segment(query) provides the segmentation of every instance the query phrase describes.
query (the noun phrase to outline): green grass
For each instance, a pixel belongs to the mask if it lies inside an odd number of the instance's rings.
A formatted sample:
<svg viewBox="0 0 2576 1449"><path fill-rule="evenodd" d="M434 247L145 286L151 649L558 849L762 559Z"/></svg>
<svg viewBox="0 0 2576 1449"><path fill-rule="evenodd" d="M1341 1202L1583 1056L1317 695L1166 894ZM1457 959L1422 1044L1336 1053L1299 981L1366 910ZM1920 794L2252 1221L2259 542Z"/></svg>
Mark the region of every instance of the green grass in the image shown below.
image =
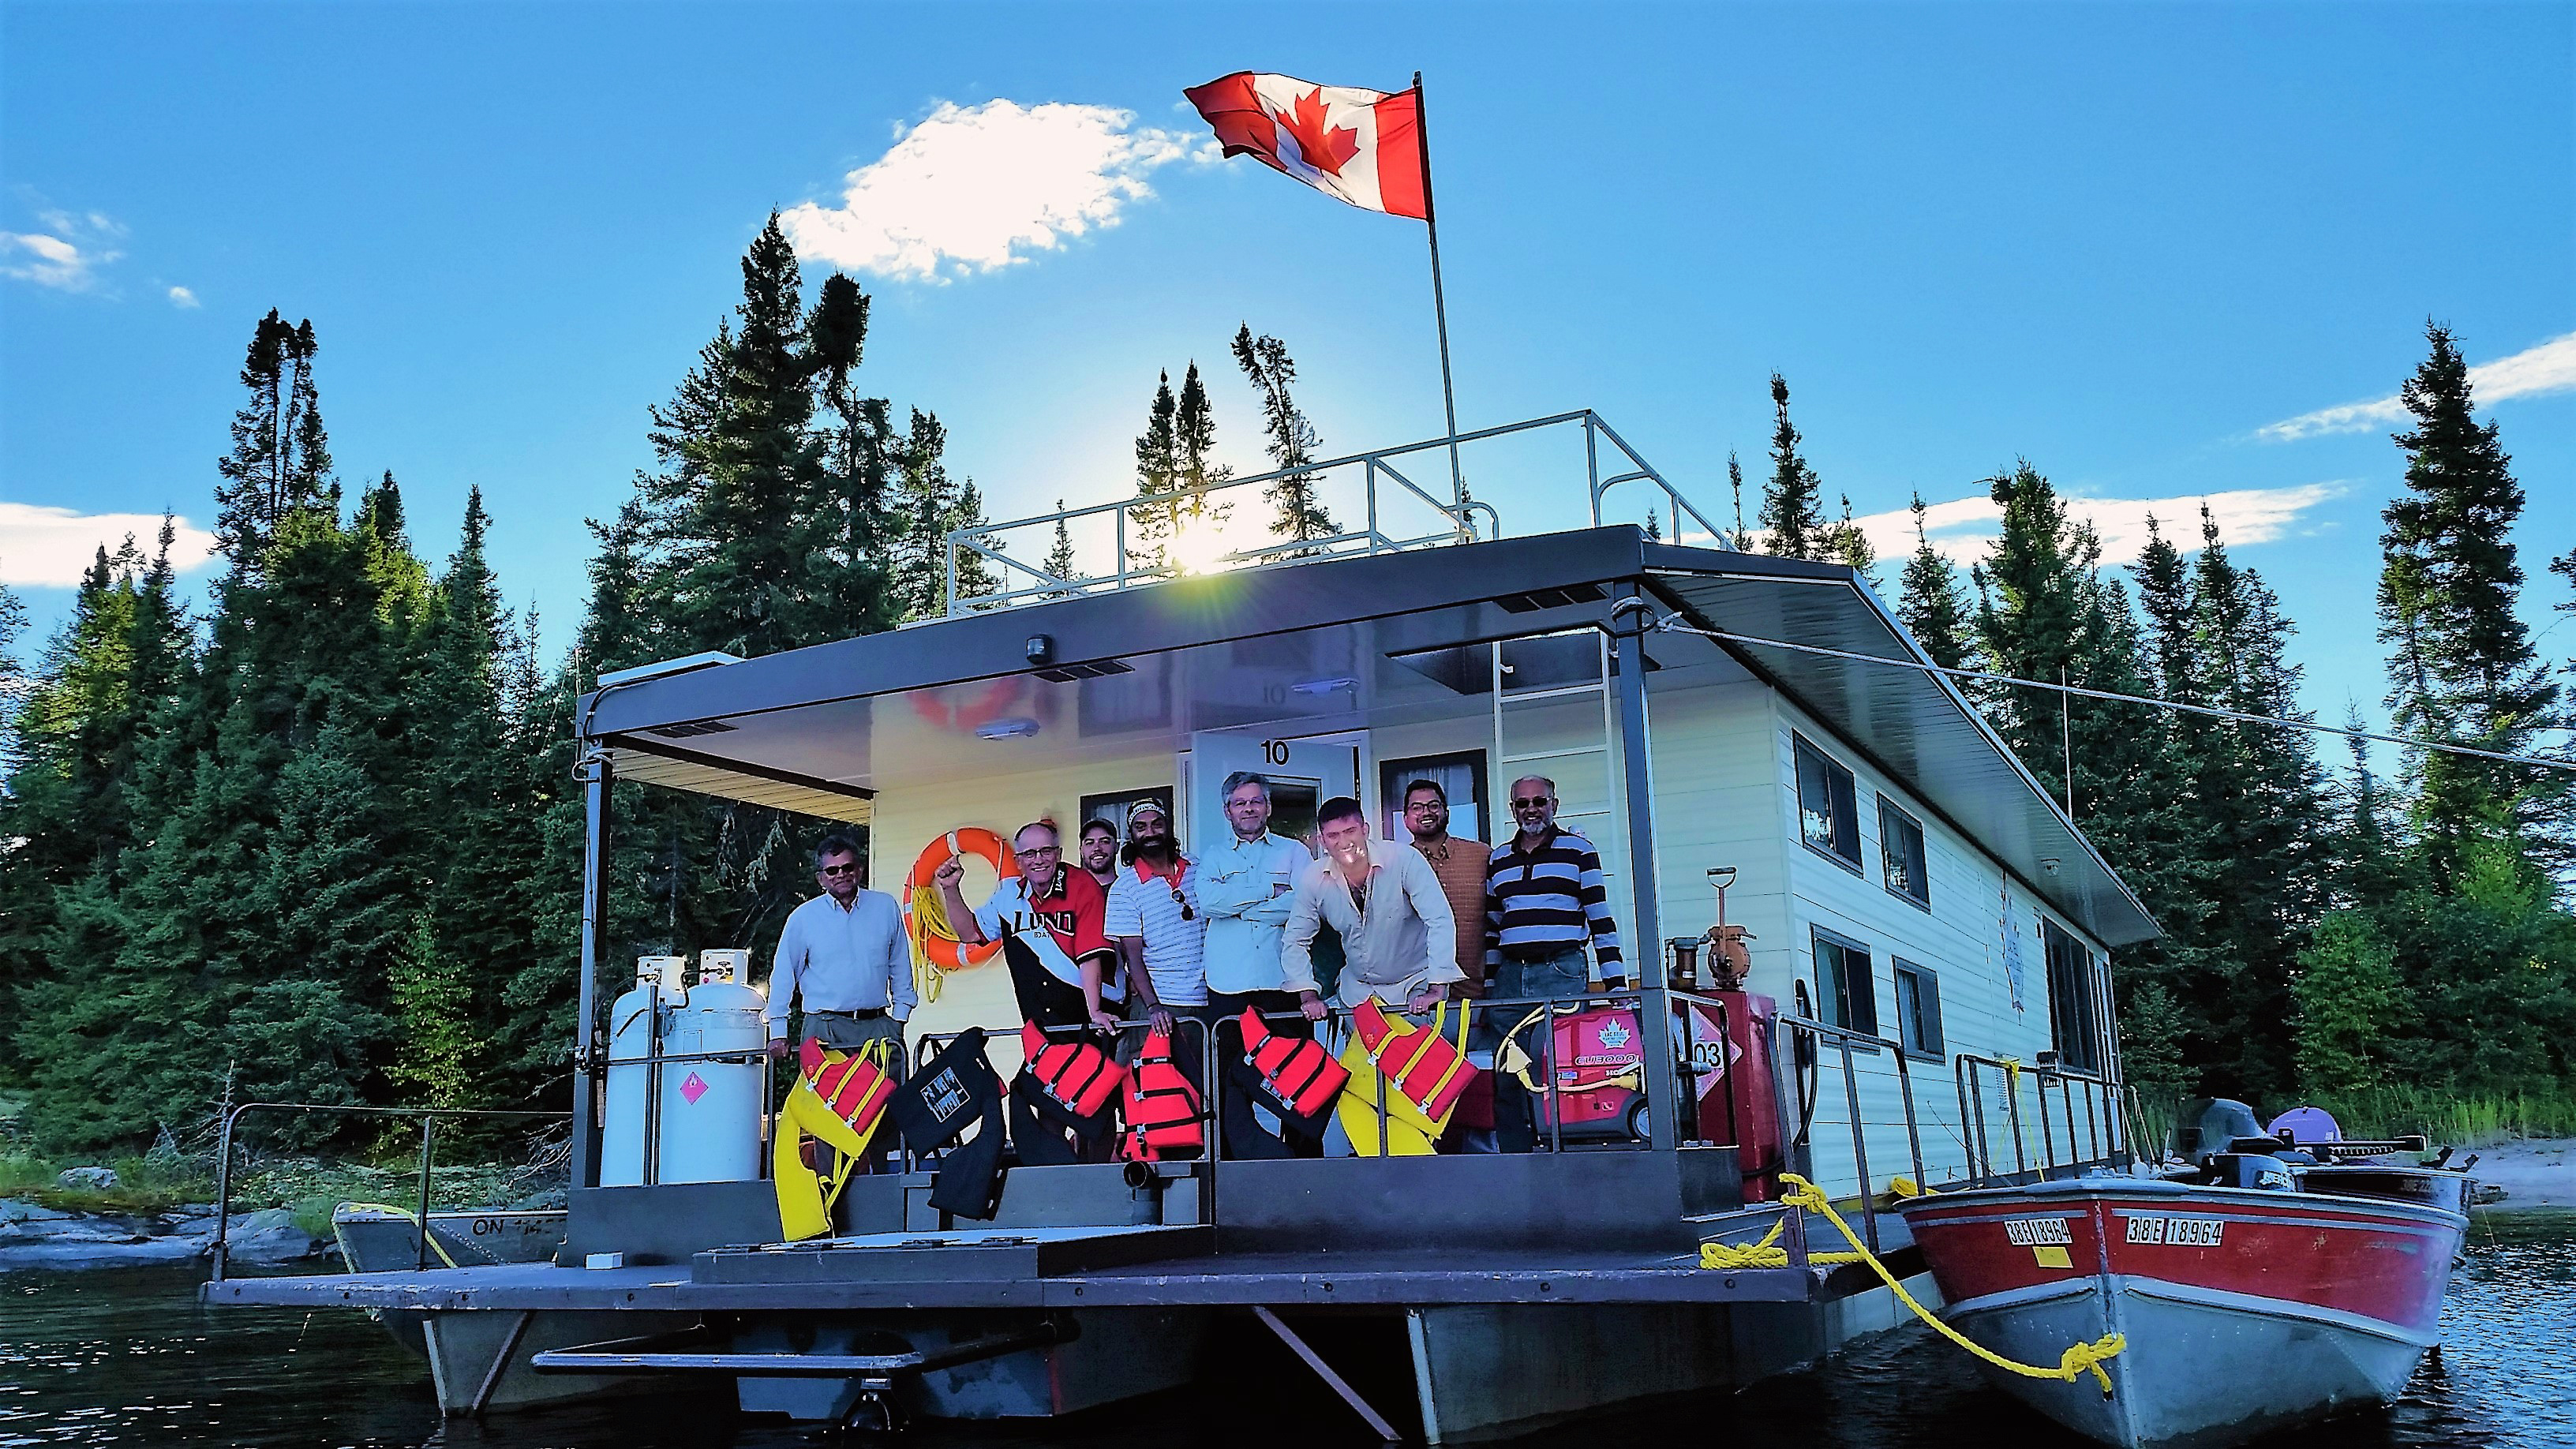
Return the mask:
<svg viewBox="0 0 2576 1449"><path fill-rule="evenodd" d="M2515 1139L2576 1138L2576 1087L2512 1093L2467 1093L2444 1089L2385 1087L2356 1092L2319 1094L2303 1099L2306 1104L2322 1107L2334 1116L2348 1138L2387 1140L2421 1133L2432 1147L2480 1148ZM2169 1142L2181 1100L2141 1092L2142 1141ZM2298 1103L2258 1104L2258 1113L2276 1114Z"/></svg>
<svg viewBox="0 0 2576 1449"><path fill-rule="evenodd" d="M99 1190L63 1188L57 1182L60 1171L92 1162L51 1159L27 1153L0 1154L0 1195L61 1211L119 1215L161 1214L184 1204L212 1204L217 1192L212 1161L189 1158L170 1162L129 1156L106 1162L120 1176L117 1188ZM391 1159L385 1164L314 1158L279 1158L236 1163L231 1204L235 1213L273 1207L290 1207L305 1230L327 1236L332 1208L342 1202L378 1203L411 1210L418 1202L417 1161ZM431 1194L433 1210L504 1205L561 1184L562 1172L543 1173L480 1165L435 1167Z"/></svg>

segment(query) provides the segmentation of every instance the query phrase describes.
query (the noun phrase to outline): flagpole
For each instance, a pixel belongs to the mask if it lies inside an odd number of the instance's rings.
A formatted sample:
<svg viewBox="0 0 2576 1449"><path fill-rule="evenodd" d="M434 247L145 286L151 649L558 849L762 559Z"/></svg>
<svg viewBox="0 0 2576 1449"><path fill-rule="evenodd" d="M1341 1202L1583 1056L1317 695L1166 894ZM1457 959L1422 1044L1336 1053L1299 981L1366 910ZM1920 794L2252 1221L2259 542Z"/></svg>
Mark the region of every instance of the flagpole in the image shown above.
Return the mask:
<svg viewBox="0 0 2576 1449"><path fill-rule="evenodd" d="M1454 386L1445 313L1427 131L1427 109L1421 72L1415 71L1413 81L1417 110L1417 137L1434 298L1449 453L1452 475L1454 516L1462 533L1470 527L1465 512L1466 500L1460 464L1454 398Z"/></svg>

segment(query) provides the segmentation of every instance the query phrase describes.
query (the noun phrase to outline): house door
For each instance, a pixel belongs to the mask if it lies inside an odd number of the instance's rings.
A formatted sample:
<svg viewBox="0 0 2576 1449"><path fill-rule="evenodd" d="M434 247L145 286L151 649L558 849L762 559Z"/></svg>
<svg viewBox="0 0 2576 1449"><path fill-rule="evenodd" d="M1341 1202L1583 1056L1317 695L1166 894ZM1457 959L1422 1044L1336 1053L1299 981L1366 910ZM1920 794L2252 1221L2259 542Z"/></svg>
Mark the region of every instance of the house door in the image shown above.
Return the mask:
<svg viewBox="0 0 2576 1449"><path fill-rule="evenodd" d="M1315 814L1323 800L1339 795L1359 796L1358 749L1353 745L1306 739L1264 738L1259 732L1227 731L1196 734L1192 743L1189 834L1183 844L1194 852L1229 837L1231 828L1223 813L1223 781L1238 770L1259 773L1270 782L1273 809L1271 832L1315 848Z"/></svg>

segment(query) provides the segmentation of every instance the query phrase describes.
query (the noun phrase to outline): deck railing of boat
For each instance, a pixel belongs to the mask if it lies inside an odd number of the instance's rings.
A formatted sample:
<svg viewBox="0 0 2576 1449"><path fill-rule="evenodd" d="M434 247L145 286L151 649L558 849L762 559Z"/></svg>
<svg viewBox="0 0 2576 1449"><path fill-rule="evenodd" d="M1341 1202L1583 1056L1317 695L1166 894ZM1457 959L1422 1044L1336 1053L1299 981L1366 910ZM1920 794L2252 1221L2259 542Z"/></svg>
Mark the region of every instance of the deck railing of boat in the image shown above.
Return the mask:
<svg viewBox="0 0 2576 1449"><path fill-rule="evenodd" d="M1977 1184L2019 1182L2099 1165L2132 1165L2136 1157L2135 1100L2115 1078L2069 1069L2047 1061L2027 1063L2004 1057L1960 1052L1953 1059L1961 1122L1966 1129L1970 1180ZM1993 1111L1987 1105L1984 1087L1990 1078L1998 1084L2000 1109L2009 1132L2013 1162L2010 1173L1999 1172L1994 1150ZM2030 1078L2039 1140L2039 1155L2032 1159L2023 1117L2021 1078ZM2049 1099L2052 1084L2059 1095L2060 1118L2051 1118ZM2077 1133L2076 1100L2083 1100L2083 1133Z"/></svg>
<svg viewBox="0 0 2576 1449"><path fill-rule="evenodd" d="M228 1263L230 1204L237 1128L251 1114L288 1113L419 1120L421 1130L417 1172L415 1228L417 1240L416 1268L426 1269L430 1252L434 1157L437 1128L440 1121L572 1121L570 1111L396 1107L290 1102L252 1102L233 1106L221 1123L217 1177L218 1221L212 1250L211 1281L224 1282Z"/></svg>
<svg viewBox="0 0 2576 1449"><path fill-rule="evenodd" d="M1205 484L956 530L946 537L949 617L1115 590L1176 578L1186 570L1165 560L1160 543L1149 552L1132 551L1131 515L1136 520L1201 514L1211 496L1295 477L1318 485L1335 474L1358 476L1362 523L1347 531L1236 550L1192 566L1204 570L1239 570L1299 562L1326 555L1366 555L1478 541L1477 514L1485 518L1484 539L1502 537L1502 521L1493 506L1458 489L1445 499L1404 470L1443 466L1453 449L1553 429L1582 429L1589 525L1602 526L1605 499L1615 487L1649 483L1662 497L1649 507L1668 538L1681 539L1686 532L1721 540L1731 537L1698 510L1595 412L1583 409ZM1008 536L1033 529L1031 555L1044 550L1055 527L1108 517L1114 569L1061 576L1008 551ZM1411 533L1383 505L1409 494L1441 521L1427 532ZM960 568L970 560L999 571L1003 583L989 593L959 597Z"/></svg>

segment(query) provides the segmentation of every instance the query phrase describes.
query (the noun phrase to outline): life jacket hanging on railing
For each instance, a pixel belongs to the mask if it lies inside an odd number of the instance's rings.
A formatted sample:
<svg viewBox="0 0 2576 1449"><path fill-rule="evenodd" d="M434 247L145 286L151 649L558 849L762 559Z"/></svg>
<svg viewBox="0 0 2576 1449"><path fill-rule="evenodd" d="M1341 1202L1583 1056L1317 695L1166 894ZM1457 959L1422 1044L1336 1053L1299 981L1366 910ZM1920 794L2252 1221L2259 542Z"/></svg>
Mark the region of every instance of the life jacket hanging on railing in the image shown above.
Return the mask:
<svg viewBox="0 0 2576 1449"><path fill-rule="evenodd" d="M985 1057L986 1035L981 1028L969 1027L897 1087L890 1109L906 1143L917 1157L940 1151L928 1203L934 1208L965 1218L989 1221L997 1211L1003 1187L1002 1149L1005 1143L1001 1081ZM949 1148L969 1127L977 1127L976 1135L961 1145Z"/></svg>
<svg viewBox="0 0 2576 1449"><path fill-rule="evenodd" d="M895 1088L886 1066L895 1044L882 1038L848 1053L828 1050L812 1039L802 1045L799 1077L782 1103L774 1135L773 1178L780 1211L783 1241L798 1241L830 1232L832 1210L852 1174L863 1161ZM814 1160L827 1148L833 1159L826 1165Z"/></svg>
<svg viewBox="0 0 2576 1449"><path fill-rule="evenodd" d="M1116 1148L1116 1109L1126 1073L1085 1028L1075 1039L1052 1038L1038 1023L1024 1023L1022 1042L1026 1063L1010 1088L1010 1127L1021 1163L1044 1166L1107 1161Z"/></svg>
<svg viewBox="0 0 2576 1449"><path fill-rule="evenodd" d="M1312 1122L1320 1132L1323 1118L1349 1079L1349 1073L1321 1043L1308 1036L1291 1036L1273 1030L1255 1007L1247 1007L1238 1020L1244 1048L1241 1058L1255 1076L1267 1106Z"/></svg>
<svg viewBox="0 0 2576 1449"><path fill-rule="evenodd" d="M1450 1006L1443 1002L1430 1023L1418 1025L1390 1016L1373 997L1364 999L1352 1012L1353 1035L1341 1058L1350 1075L1337 1110L1357 1156L1430 1155L1447 1126L1460 1096L1479 1073L1465 1055L1471 1009L1460 1003L1458 1036L1453 1044L1444 1030ZM1382 1096L1387 1140L1378 1140Z"/></svg>
<svg viewBox="0 0 2576 1449"><path fill-rule="evenodd" d="M1118 1157L1128 1161L1154 1162L1196 1157L1205 1149L1201 1095L1172 1059L1169 1037L1162 1031L1149 1031L1126 1080L1124 1123L1119 1139Z"/></svg>

